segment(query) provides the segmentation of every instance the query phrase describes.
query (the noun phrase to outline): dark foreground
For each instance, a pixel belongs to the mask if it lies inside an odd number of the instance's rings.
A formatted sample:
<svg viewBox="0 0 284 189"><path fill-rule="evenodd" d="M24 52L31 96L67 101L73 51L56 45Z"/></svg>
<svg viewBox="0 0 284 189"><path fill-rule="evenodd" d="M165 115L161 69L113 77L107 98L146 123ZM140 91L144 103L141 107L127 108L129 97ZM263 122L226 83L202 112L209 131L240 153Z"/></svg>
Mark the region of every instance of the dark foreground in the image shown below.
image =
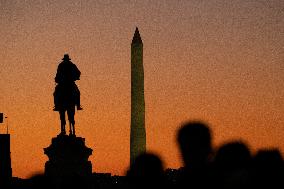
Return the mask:
<svg viewBox="0 0 284 189"><path fill-rule="evenodd" d="M116 188L211 188L232 189L255 188L284 188L284 163L279 149L261 149L253 155L245 142L239 141L233 141L223 145L216 149L212 149L211 132L208 126L200 122L188 122L182 126L177 135L177 138L184 163L183 167L179 169L170 169L164 170L163 164L159 156L149 153L142 154L138 156L127 172L126 176L112 176L109 174L104 174L94 173L90 176L81 177L74 175L67 178L47 176L43 174L35 175L29 179L21 179L13 178L11 182L2 188L29 189L38 188L72 188L93 189Z"/></svg>

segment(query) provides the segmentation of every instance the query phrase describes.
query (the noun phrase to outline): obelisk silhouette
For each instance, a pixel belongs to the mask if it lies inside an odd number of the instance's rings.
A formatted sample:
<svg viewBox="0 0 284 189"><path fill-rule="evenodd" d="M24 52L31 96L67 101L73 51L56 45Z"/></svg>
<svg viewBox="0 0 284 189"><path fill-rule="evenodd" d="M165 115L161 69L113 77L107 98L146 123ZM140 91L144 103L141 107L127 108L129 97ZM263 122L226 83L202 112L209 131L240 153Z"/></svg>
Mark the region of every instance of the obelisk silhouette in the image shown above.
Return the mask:
<svg viewBox="0 0 284 189"><path fill-rule="evenodd" d="M144 80L143 57L143 45L138 28L136 28L132 41L131 46L131 116L130 151L130 164L132 164L137 156L142 153L146 151L146 142L145 119L145 111L144 88Z"/></svg>

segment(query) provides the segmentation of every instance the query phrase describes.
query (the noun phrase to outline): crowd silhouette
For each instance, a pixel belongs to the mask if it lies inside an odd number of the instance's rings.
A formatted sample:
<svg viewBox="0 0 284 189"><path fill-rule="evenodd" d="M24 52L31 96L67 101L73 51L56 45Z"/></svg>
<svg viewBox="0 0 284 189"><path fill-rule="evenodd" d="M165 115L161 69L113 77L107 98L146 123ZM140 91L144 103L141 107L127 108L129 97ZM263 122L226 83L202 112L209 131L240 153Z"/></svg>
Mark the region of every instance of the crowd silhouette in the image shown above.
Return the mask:
<svg viewBox="0 0 284 189"><path fill-rule="evenodd" d="M212 136L210 128L205 124L201 122L186 122L177 133L177 140L183 160L183 167L176 170L171 169L165 170L163 163L159 156L151 153L145 153L140 155L129 168L125 176L118 177L114 177L103 175L90 178L74 177L61 180L59 184L53 180L42 175L36 175L27 180L23 183L13 184L13 188L88 188L92 189L109 188L146 188L176 188L181 189L186 188L190 189L201 188L237 189L250 188L284 188L284 165L282 156L278 149L262 149L253 154L245 142L239 141L233 141L220 146L214 150L212 146Z"/></svg>

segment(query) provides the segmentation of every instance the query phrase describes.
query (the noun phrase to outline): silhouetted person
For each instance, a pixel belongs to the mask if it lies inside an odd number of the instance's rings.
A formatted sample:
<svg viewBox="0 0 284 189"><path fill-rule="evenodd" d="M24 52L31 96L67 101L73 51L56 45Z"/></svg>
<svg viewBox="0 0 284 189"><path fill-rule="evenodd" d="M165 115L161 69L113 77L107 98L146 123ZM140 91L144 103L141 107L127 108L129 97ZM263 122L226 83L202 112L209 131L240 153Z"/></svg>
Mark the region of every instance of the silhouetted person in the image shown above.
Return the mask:
<svg viewBox="0 0 284 189"><path fill-rule="evenodd" d="M252 187L255 188L270 188L283 189L284 187L284 168L283 159L278 149L271 149L269 150L259 150L253 159L252 169L253 177Z"/></svg>
<svg viewBox="0 0 284 189"><path fill-rule="evenodd" d="M153 187L161 188L165 187L165 181L166 181L163 168L162 162L159 157L153 154L148 153L144 153L137 157L127 173L127 179L129 184L128 188L155 188Z"/></svg>
<svg viewBox="0 0 284 189"><path fill-rule="evenodd" d="M43 174L38 174L34 175L27 180L27 185L24 187L21 188L30 189L59 189L63 188L70 189L87 189L91 188L91 186L89 178L76 175L68 177L54 178L56 177L49 177Z"/></svg>
<svg viewBox="0 0 284 189"><path fill-rule="evenodd" d="M207 125L203 123L199 122L188 122L182 126L178 133L178 141L184 163L184 168L181 174L181 177L179 182L179 186L183 188L188 188L186 187L195 188L205 188L211 185L211 179L210 181L211 176L210 155L212 151L211 137L211 133Z"/></svg>
<svg viewBox="0 0 284 189"><path fill-rule="evenodd" d="M38 189L40 188L45 189L56 188L51 179L43 174L36 174L34 175L27 180L27 184L26 188L33 189Z"/></svg>
<svg viewBox="0 0 284 189"><path fill-rule="evenodd" d="M216 182L216 188L240 188L238 189L244 188L248 188L250 179L249 169L249 165L251 162L251 155L249 149L246 144L240 141L234 141L236 142L231 142L224 145L219 148L216 154L214 162L215 168L214 177L215 177L214 181Z"/></svg>
<svg viewBox="0 0 284 189"><path fill-rule="evenodd" d="M77 106L77 110L82 110L82 108L80 102L80 92L76 84L75 83L76 80L80 80L80 77L81 73L77 67L76 65L71 62L68 54L65 54L62 60L64 60L58 65L57 74L56 72L55 82L58 84L55 89L54 96L54 105L55 103L54 111L58 111L60 110L61 102L60 102L65 95L66 91L66 88L71 88L72 94L68 94L71 95L74 99L75 103Z"/></svg>

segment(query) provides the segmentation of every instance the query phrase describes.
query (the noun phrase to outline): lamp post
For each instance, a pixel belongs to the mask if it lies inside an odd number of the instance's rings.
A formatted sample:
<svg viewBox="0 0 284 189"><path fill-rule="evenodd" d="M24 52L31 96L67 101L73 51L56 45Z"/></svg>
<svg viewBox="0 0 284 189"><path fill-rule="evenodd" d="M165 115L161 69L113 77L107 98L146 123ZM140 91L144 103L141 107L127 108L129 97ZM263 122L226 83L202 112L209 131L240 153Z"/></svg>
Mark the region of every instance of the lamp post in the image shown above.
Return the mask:
<svg viewBox="0 0 284 189"><path fill-rule="evenodd" d="M9 122L8 117L5 116L5 119L7 119L6 130L6 134L8 134Z"/></svg>

